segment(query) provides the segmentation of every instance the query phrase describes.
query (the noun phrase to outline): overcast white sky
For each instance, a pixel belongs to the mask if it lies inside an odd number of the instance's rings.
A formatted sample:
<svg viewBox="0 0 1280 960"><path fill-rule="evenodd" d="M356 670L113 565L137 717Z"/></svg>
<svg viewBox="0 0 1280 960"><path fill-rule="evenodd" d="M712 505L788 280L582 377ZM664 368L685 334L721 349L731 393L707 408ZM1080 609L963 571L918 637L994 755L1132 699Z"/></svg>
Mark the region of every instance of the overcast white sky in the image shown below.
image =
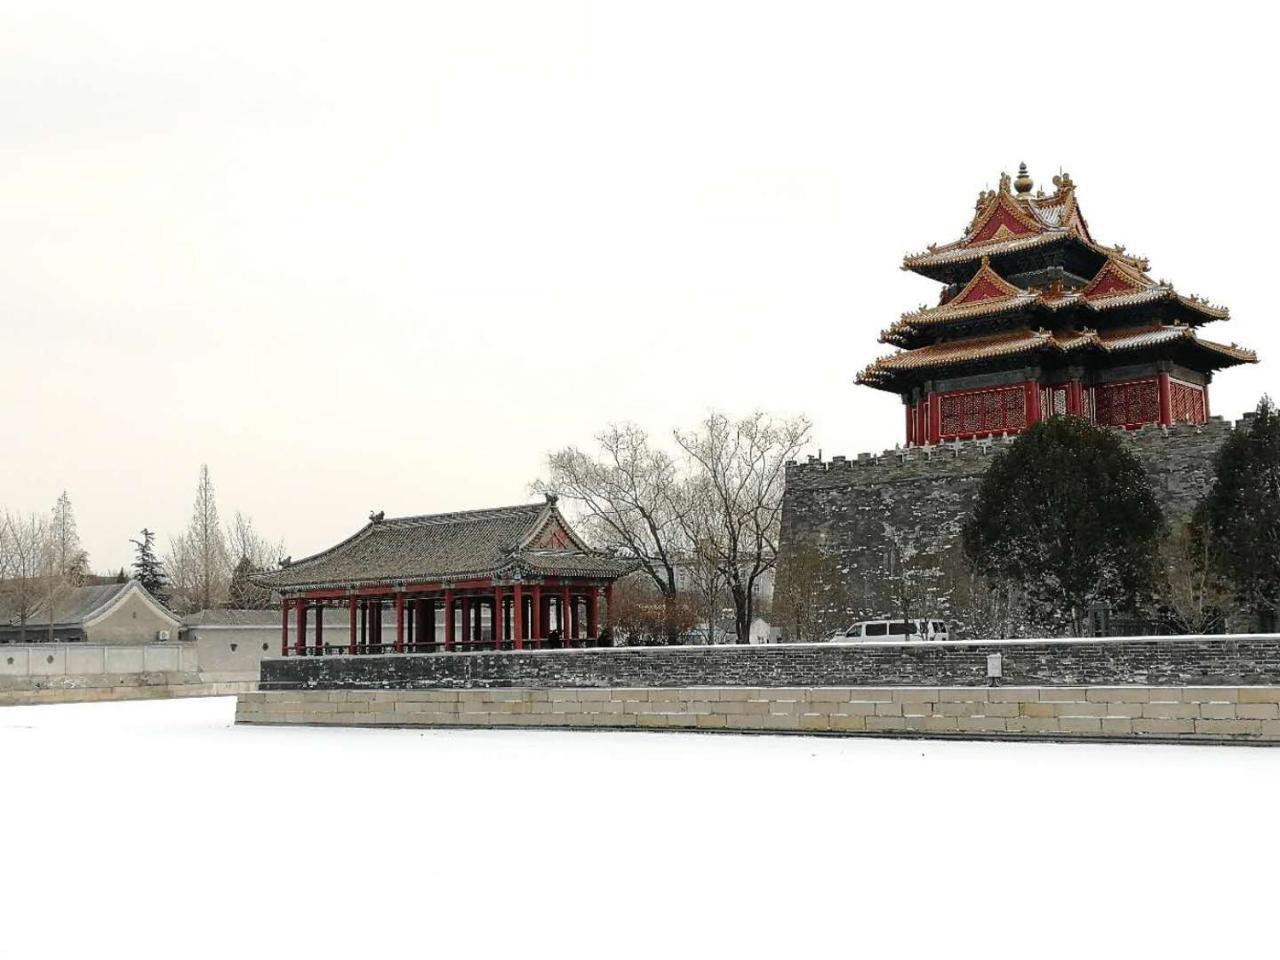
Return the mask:
<svg viewBox="0 0 1280 960"><path fill-rule="evenodd" d="M354 531L372 508L394 515L522 502L548 448L586 443L606 421L632 419L657 432L693 423L710 408L808 413L825 455L883 449L903 440L898 398L852 385L854 374L882 351L876 334L903 311L937 298L936 284L898 270L902 253L959 236L979 190L1024 159L1043 185L1061 166L1073 175L1094 236L1151 257L1153 275L1232 307L1234 319L1205 335L1257 348L1261 365L1223 372L1212 391L1213 410L1235 418L1275 385L1280 353L1274 304L1275 23L1258 7L1202 3L1191 16L1168 4L1023 4L611 3L169 3L13 2L0 9L0 506L44 510L67 488L95 569L130 563L129 537L145 524L166 538L186 525L200 463L209 463L224 516L242 509L299 557Z"/></svg>

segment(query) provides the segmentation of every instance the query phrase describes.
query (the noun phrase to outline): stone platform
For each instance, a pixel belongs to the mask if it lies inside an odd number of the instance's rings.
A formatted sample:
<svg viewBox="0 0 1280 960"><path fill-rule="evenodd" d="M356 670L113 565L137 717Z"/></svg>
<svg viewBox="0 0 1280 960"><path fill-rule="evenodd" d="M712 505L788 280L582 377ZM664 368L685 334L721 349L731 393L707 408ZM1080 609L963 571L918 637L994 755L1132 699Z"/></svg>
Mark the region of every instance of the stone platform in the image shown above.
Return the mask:
<svg viewBox="0 0 1280 960"><path fill-rule="evenodd" d="M790 733L966 738L1280 743L1280 686L1177 687L1136 685L1071 687L855 687L770 688L727 687L502 689L270 690L240 694L236 718L241 724L298 724L331 726L622 729Z"/></svg>

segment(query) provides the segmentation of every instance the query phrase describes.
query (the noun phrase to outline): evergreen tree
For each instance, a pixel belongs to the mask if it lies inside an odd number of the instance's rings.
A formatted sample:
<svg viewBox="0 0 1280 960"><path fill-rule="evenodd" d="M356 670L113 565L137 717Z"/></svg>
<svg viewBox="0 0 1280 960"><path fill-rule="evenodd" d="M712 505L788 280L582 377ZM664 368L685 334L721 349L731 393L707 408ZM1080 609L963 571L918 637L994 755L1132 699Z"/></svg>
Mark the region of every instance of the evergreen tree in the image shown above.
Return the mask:
<svg viewBox="0 0 1280 960"><path fill-rule="evenodd" d="M1197 512L1196 522L1202 525L1213 547L1211 561L1214 570L1229 586L1238 602L1257 615L1261 629L1275 629L1280 615L1280 413L1269 397L1263 397L1247 427L1235 431L1218 452L1213 485Z"/></svg>
<svg viewBox="0 0 1280 960"><path fill-rule="evenodd" d="M270 591L253 583L250 578L254 574L263 571L252 563L248 556L242 556L233 570L228 591L230 607L241 609L266 609L272 606Z"/></svg>
<svg viewBox="0 0 1280 960"><path fill-rule="evenodd" d="M1079 417L1056 417L1036 423L995 458L982 481L975 507L961 532L965 553L977 572L988 579L1017 588L1040 609L1043 616L1061 621L1068 618L1078 636L1082 611L1093 602L1131 607L1147 597L1156 567L1155 549L1163 524L1161 511L1145 470L1114 431L1093 426Z"/></svg>
<svg viewBox="0 0 1280 960"><path fill-rule="evenodd" d="M168 579L162 562L157 555L154 548L155 533L143 527L141 531L142 540L131 540L136 552L136 558L133 565L134 578L157 599L163 602L168 602Z"/></svg>

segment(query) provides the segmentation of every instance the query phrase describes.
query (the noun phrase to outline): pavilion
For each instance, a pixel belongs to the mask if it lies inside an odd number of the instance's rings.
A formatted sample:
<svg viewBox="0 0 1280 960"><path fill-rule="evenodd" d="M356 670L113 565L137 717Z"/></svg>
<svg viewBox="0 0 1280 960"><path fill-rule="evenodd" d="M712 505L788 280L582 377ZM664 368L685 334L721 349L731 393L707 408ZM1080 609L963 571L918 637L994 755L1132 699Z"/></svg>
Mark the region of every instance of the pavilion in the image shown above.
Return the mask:
<svg viewBox="0 0 1280 960"><path fill-rule="evenodd" d="M399 653L598 644L604 625L599 606L611 613L612 583L635 568L634 562L591 549L576 535L558 509L555 495L547 495L544 503L392 519L377 512L359 532L331 548L254 578L259 584L277 592L282 599L281 656L300 655L383 653L383 617L395 617L393 651ZM335 608L347 610L346 639L332 645L325 640L325 612ZM307 618L314 617L313 644L307 645ZM295 627L292 645L289 638L291 618Z"/></svg>

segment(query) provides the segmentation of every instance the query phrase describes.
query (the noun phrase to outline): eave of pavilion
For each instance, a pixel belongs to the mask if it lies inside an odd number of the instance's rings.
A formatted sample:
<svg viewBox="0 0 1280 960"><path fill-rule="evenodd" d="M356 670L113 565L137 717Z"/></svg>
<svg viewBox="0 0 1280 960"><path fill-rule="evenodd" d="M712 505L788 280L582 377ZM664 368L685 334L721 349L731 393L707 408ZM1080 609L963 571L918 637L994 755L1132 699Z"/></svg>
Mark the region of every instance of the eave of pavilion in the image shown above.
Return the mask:
<svg viewBox="0 0 1280 960"><path fill-rule="evenodd" d="M496 570L447 574L421 573L382 577L293 583L272 588L284 598L305 597L316 599L389 596L399 593L414 595L440 594L446 591L465 593L469 591L484 592L494 587L535 586L559 586L572 583L604 585L615 581L636 569L634 562L594 554L582 556L582 564L574 564L575 557L564 556L557 558L564 562L559 569L551 570L534 563L520 561Z"/></svg>
<svg viewBox="0 0 1280 960"><path fill-rule="evenodd" d="M1226 345L1198 338L1195 328L1181 324L1152 324L1101 331L1089 329L1061 332L1023 327L987 336L949 341L882 357L863 370L856 379L859 384L900 394L928 379L993 369L1074 361L1091 367L1100 360L1112 360L1118 355L1144 353L1167 358L1176 357L1191 367L1205 372L1257 361L1256 353L1233 344Z"/></svg>
<svg viewBox="0 0 1280 960"><path fill-rule="evenodd" d="M1158 282L1124 262L1110 257L1087 285L1077 290L1018 288L999 277L984 256L976 274L956 296L942 305L909 312L880 334L880 342L905 348L915 348L932 342L940 336L966 336L1016 326L1123 326L1137 319L1129 314L1140 307L1147 323L1154 319L1194 326L1229 318L1229 310L1201 298L1179 294L1168 282ZM1160 317L1151 317L1152 308L1158 308Z"/></svg>

